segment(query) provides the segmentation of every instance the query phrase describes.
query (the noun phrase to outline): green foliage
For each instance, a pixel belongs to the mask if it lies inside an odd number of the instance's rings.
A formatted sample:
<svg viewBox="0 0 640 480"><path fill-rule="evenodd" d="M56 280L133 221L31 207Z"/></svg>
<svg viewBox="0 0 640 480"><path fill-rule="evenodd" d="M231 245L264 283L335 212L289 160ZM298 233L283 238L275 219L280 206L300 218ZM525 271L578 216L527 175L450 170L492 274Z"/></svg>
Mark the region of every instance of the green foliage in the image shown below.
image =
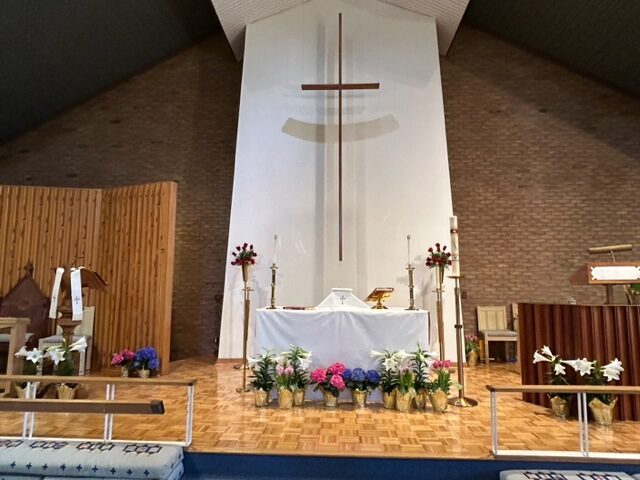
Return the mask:
<svg viewBox="0 0 640 480"><path fill-rule="evenodd" d="M291 345L289 350L285 356L289 359L294 370L292 381L294 388L305 389L310 383L310 377L308 369L308 364L310 357L310 352L303 349L298 346Z"/></svg>
<svg viewBox="0 0 640 480"><path fill-rule="evenodd" d="M433 393L438 390L440 390L447 394L449 394L452 385L451 374L449 368L439 368L435 370L436 374L434 378L429 384L428 389L429 393Z"/></svg>
<svg viewBox="0 0 640 480"><path fill-rule="evenodd" d="M404 394L409 393L410 389L414 387L414 372L410 369L399 369L397 372L397 388L400 393Z"/></svg>
<svg viewBox="0 0 640 480"><path fill-rule="evenodd" d="M588 384L596 386L601 386L606 384L607 382L604 376L604 373L598 361L595 360L590 374ZM588 404L592 399L598 398L602 402L607 405L611 404L613 400L613 396L610 394L587 394L587 400Z"/></svg>
<svg viewBox="0 0 640 480"><path fill-rule="evenodd" d="M426 350L421 349L419 342L416 351L412 352L414 369L414 387L417 392L427 388L429 382L428 379L428 369L427 360L429 356Z"/></svg>
<svg viewBox="0 0 640 480"><path fill-rule="evenodd" d="M267 351L266 353L259 356L256 363L252 369L253 375L249 378L251 379L250 383L255 390L262 390L268 392L274 388L275 384L274 377L275 373L274 369L276 364L275 359L275 355L271 352Z"/></svg>

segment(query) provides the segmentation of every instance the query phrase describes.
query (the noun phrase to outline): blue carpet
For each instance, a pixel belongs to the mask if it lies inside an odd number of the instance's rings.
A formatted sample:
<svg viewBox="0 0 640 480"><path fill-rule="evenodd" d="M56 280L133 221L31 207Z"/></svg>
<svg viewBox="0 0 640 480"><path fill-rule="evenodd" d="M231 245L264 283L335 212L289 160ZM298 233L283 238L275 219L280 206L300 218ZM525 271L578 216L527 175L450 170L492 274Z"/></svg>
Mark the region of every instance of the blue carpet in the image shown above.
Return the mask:
<svg viewBox="0 0 640 480"><path fill-rule="evenodd" d="M187 453L185 457L185 479L192 480L281 480L304 479L371 480L386 479L413 480L421 479L430 480L456 480L460 479L489 480L497 480L501 470L520 469L589 470L640 473L640 465L586 464L582 463L522 462L515 461L426 459L421 460L365 458L324 457L243 455Z"/></svg>

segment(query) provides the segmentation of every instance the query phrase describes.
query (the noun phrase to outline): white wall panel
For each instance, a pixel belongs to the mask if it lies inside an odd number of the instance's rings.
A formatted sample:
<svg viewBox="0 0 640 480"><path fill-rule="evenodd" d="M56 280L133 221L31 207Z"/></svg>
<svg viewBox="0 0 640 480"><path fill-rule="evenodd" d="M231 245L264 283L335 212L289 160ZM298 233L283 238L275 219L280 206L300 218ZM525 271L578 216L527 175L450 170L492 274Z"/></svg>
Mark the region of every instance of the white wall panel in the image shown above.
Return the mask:
<svg viewBox="0 0 640 480"><path fill-rule="evenodd" d="M310 2L248 26L240 106L228 251L245 241L254 243L260 255L253 276L253 308L268 305L274 233L280 236L277 300L278 305L317 305L332 287L351 287L363 299L374 287L391 286L397 290L389 303L393 306L407 306L408 298L406 275L406 234L412 234L418 305L435 313L432 273L423 265L427 247L437 241L449 243L448 222L452 209L439 64L434 19L383 3L367 0ZM344 193L344 262L337 262L337 196L336 93L301 91L301 83L335 82L337 73L337 12L344 14L344 81L349 82L381 82L380 91L345 92ZM239 268L228 265L226 275L220 357L241 357L242 333L242 294ZM454 357L454 309L452 287L448 285L445 304L448 357Z"/></svg>

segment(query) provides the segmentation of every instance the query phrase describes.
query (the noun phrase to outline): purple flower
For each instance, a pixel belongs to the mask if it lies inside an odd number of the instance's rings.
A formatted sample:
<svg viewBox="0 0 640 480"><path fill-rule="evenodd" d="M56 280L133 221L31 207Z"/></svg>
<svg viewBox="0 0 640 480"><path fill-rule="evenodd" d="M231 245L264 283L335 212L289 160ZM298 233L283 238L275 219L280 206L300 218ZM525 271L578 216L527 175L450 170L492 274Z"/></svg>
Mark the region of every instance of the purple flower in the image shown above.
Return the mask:
<svg viewBox="0 0 640 480"><path fill-rule="evenodd" d="M147 362L153 359L157 359L157 354L156 350L152 347L143 347L136 351L136 361L142 362L147 361Z"/></svg>
<svg viewBox="0 0 640 480"><path fill-rule="evenodd" d="M346 369L342 374L343 380L347 381L351 380L352 376L352 370L350 369Z"/></svg>
<svg viewBox="0 0 640 480"><path fill-rule="evenodd" d="M159 360L156 358L152 358L154 359L149 360L148 365L149 369L152 370L157 370L159 367Z"/></svg>
<svg viewBox="0 0 640 480"><path fill-rule="evenodd" d="M359 368L356 368L351 371L351 380L354 382L364 382L365 378L365 373L363 369ZM343 373L343 377L344 379L344 375Z"/></svg>
<svg viewBox="0 0 640 480"><path fill-rule="evenodd" d="M378 371L374 370L368 370L366 373L366 380L374 387L378 385L380 381L380 375Z"/></svg>

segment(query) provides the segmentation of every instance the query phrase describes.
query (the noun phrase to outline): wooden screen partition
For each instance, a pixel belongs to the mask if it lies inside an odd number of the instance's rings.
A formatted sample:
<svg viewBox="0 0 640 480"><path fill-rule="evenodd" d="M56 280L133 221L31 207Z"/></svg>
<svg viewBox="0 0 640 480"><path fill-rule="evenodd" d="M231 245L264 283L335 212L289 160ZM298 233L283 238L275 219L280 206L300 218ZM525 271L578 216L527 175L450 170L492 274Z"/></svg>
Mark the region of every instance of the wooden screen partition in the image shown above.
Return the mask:
<svg viewBox="0 0 640 480"><path fill-rule="evenodd" d="M155 346L162 361L162 372L167 374L169 365L177 184L173 182L158 183L102 190L11 186L0 186L0 295L4 294L21 278L24 266L31 260L34 264L34 277L43 292L49 294L54 276L52 268L62 265L83 265L100 273L109 285L107 292L91 292L86 300L87 304L96 304L93 344L93 368L108 367L111 352L127 347L134 349L147 345Z"/></svg>
<svg viewBox="0 0 640 480"><path fill-rule="evenodd" d="M99 246L100 258L98 269L111 285L111 294L100 295L96 304L95 350L98 366L108 367L111 353L126 348L136 348L147 345L156 347L162 361L162 373L168 373L169 364L173 278L177 184L169 182L105 190L103 196L101 230Z"/></svg>
<svg viewBox="0 0 640 480"><path fill-rule="evenodd" d="M98 242L102 191L94 189L52 188L41 187L0 186L0 295L5 294L24 274L23 268L30 260L34 264L34 278L43 292L49 297L54 274L52 268L62 265L72 265L75 261L93 269L97 269L98 257ZM89 303L94 301L92 292L87 299ZM49 331L53 334L53 324Z"/></svg>
<svg viewBox="0 0 640 480"><path fill-rule="evenodd" d="M621 360L625 369L620 376L620 381L612 384L627 386L640 386L640 306L612 305L569 305L519 304L519 330L522 361L522 384L545 384L548 380L549 363L543 362L534 365L532 361L535 350L545 345L549 346L553 353L567 360L586 357L589 361L596 359L605 364L617 357ZM619 398L616 413L618 419L631 420L640 420L640 395L624 395ZM546 394L526 393L523 399L538 404L548 404ZM568 376L573 380L574 376L571 368L567 367Z"/></svg>

